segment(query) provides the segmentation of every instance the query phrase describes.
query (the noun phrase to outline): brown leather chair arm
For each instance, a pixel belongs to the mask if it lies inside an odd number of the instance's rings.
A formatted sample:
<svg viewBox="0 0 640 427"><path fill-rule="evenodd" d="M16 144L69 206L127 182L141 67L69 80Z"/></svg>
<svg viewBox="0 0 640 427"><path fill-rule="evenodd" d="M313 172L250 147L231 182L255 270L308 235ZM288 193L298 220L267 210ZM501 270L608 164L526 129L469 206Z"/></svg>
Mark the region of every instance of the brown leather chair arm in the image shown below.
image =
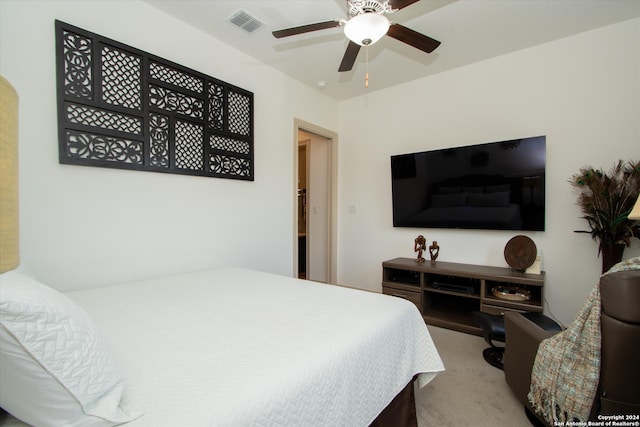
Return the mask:
<svg viewBox="0 0 640 427"><path fill-rule="evenodd" d="M504 367L505 379L508 384L516 396L525 406L529 406L527 397L530 387L530 381L532 369L538 347L541 341L557 333L557 331L548 331L543 329L517 312L505 312L504 318L505 324L505 354Z"/></svg>
<svg viewBox="0 0 640 427"><path fill-rule="evenodd" d="M602 301L601 328L602 333L601 356L601 368L599 385L595 408L596 413L612 415L621 414L640 414L640 391L638 387L640 380L640 270L614 272L603 276L600 280L600 289Z"/></svg>

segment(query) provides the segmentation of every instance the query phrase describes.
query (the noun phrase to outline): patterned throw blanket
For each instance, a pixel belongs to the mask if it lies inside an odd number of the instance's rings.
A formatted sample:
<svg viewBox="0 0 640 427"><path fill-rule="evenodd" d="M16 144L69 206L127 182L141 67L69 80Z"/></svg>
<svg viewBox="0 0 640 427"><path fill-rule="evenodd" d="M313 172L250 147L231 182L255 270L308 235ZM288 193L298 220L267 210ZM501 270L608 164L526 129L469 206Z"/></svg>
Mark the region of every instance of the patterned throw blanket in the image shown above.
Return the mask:
<svg viewBox="0 0 640 427"><path fill-rule="evenodd" d="M600 348L601 342L600 319L601 307L599 286L595 286L577 317L566 330L542 341L537 352L532 372L530 392L527 397L535 410L551 425L556 421L566 424L567 421L587 421L594 401L600 374ZM635 257L617 264L605 274L626 270L640 270L640 257Z"/></svg>

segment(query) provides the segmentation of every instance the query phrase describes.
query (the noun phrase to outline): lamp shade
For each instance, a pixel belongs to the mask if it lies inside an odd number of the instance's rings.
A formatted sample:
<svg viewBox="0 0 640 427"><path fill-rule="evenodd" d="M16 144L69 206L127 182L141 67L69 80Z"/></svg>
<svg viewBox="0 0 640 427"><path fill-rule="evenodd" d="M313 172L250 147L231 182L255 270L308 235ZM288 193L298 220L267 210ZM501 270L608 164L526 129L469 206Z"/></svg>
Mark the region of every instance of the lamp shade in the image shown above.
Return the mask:
<svg viewBox="0 0 640 427"><path fill-rule="evenodd" d="M18 97L16 91L4 77L0 76L0 273L8 271L17 267L19 263L18 230L18 105Z"/></svg>
<svg viewBox="0 0 640 427"><path fill-rule="evenodd" d="M390 24L389 20L383 15L373 12L366 12L351 18L344 26L344 33L348 39L362 46L367 46L375 43L386 34L389 28Z"/></svg>
<svg viewBox="0 0 640 427"><path fill-rule="evenodd" d="M634 206L629 214L628 219L635 220L640 220L640 194Z"/></svg>

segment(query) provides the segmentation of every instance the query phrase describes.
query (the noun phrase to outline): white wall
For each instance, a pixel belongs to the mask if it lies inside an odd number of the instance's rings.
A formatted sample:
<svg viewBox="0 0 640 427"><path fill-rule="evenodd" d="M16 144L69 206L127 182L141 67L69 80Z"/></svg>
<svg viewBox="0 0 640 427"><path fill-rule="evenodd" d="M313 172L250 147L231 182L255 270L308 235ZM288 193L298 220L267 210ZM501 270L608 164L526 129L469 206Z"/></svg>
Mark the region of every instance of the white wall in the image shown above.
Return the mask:
<svg viewBox="0 0 640 427"><path fill-rule="evenodd" d="M503 254L505 244L516 233L497 231L392 228L390 155L540 135L547 135L546 214L546 232L523 232L534 240L542 256L543 268L546 272L546 308L562 322L570 322L599 277L601 262L597 255L597 245L587 234L577 234L572 231L587 228L567 179L582 165L593 165L608 169L618 159L638 159L640 151L640 19L630 21L525 50L346 101L340 103L339 236L339 282L373 290L381 289L381 261L397 257L414 257L413 239L423 233L428 241L437 240L441 248L439 260L455 262L507 266ZM625 258L640 254L640 241L634 239L632 248L626 250Z"/></svg>
<svg viewBox="0 0 640 427"><path fill-rule="evenodd" d="M96 286L186 271L226 265L244 266L287 275L293 275L292 220L293 135L294 117L330 129L337 130L337 102L291 79L140 1L31 1L1 0L0 5L0 72L15 86L20 98L20 173L21 269L61 290ZM255 182L63 165L58 164L55 77L54 18L132 46L254 92L255 102Z"/></svg>

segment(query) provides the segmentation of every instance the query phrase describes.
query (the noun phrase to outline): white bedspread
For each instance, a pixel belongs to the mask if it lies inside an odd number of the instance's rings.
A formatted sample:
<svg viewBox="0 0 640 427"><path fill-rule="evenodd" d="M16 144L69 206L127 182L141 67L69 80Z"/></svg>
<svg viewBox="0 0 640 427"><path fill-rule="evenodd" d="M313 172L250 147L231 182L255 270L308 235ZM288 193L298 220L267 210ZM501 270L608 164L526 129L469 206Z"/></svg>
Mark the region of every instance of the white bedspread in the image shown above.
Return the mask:
<svg viewBox="0 0 640 427"><path fill-rule="evenodd" d="M66 294L88 312L105 338L126 379L128 391L146 415L126 425L135 426L367 426L416 373L421 373L418 385L423 386L444 367L421 316L412 304L399 298L242 269L220 269Z"/></svg>

